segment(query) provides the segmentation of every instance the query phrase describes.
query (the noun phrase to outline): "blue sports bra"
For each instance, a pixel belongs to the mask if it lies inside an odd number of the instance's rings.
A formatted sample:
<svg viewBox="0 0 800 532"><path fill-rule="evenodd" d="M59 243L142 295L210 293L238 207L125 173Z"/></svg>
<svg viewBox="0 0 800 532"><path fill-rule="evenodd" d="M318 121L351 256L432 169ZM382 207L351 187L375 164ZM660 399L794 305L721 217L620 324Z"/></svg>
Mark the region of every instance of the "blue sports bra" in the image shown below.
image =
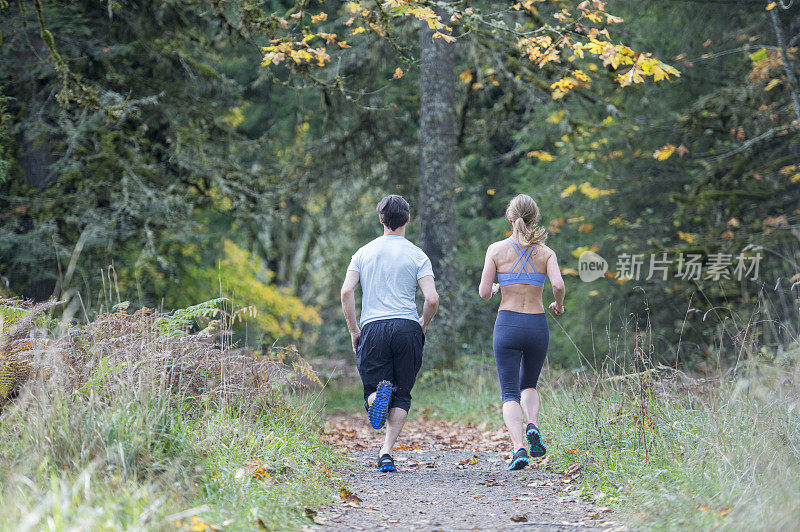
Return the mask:
<svg viewBox="0 0 800 532"><path fill-rule="evenodd" d="M509 272L497 272L498 283L501 287L514 284L518 284L533 285L543 287L545 283L546 273L541 273L537 271L533 264L529 262L533 246L524 249L511 238L508 239L519 256ZM530 264L534 272L529 272L526 267ZM521 266L519 271L514 271L521 262Z"/></svg>

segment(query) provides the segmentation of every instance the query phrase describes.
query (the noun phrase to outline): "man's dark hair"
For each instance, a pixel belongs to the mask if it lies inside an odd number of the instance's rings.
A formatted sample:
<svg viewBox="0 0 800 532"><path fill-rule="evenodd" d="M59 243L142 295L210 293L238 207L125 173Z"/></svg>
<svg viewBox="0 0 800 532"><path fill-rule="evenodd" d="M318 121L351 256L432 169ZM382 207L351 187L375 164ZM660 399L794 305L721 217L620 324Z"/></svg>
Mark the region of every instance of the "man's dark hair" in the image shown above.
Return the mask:
<svg viewBox="0 0 800 532"><path fill-rule="evenodd" d="M393 194L385 197L378 203L377 210L382 218L383 224L388 227L393 231L408 222L410 213L410 207L407 201L401 196Z"/></svg>

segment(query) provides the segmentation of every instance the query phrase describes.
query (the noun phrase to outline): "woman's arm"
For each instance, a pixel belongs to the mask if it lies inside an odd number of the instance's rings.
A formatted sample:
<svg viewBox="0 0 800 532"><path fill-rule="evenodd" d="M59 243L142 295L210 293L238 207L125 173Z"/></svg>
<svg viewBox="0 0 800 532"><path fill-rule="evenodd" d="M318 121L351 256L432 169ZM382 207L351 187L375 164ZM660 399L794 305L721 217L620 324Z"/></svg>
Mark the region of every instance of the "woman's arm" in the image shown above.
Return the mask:
<svg viewBox="0 0 800 532"><path fill-rule="evenodd" d="M557 258L554 251L547 260L547 275L551 284L555 301L549 305L549 308L553 310L557 316L564 313L564 309L563 305L565 294L565 285L557 262Z"/></svg>
<svg viewBox="0 0 800 532"><path fill-rule="evenodd" d="M491 244L487 250L481 279L478 290L480 297L487 300L497 293L499 286L494 281L496 274L496 265L491 255L492 247Z"/></svg>

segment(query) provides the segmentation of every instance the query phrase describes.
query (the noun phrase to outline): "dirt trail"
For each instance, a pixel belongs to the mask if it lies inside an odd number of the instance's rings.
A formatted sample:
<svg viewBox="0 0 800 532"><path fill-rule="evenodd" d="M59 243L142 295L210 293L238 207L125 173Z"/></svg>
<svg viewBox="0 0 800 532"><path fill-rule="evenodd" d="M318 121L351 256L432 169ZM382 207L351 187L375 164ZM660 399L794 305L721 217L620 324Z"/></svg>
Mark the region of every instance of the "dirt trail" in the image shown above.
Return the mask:
<svg viewBox="0 0 800 532"><path fill-rule="evenodd" d="M342 501L323 509L316 517L316 530L423 530L427 531L478 530L608 530L621 528L612 518L607 509L578 501L576 495L569 493L574 477L546 471L542 464L519 471L505 471L510 452L505 431L489 431L432 420L414 419L407 424L393 453L399 472L387 474L376 473L375 466L380 435L369 427L365 416L331 415L326 426L326 435L331 442L347 451L352 457L350 467L340 473L350 489L342 492Z"/></svg>

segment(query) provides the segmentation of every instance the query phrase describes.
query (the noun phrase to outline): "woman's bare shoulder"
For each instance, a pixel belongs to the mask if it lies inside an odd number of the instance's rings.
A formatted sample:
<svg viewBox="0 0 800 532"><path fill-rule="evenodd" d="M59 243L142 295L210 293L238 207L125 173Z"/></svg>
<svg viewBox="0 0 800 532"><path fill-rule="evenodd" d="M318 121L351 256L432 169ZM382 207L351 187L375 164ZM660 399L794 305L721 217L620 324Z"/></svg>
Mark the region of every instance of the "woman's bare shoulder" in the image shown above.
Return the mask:
<svg viewBox="0 0 800 532"><path fill-rule="evenodd" d="M556 254L554 250L548 246L542 243L541 247L545 258L549 259L551 256L556 257Z"/></svg>
<svg viewBox="0 0 800 532"><path fill-rule="evenodd" d="M490 244L487 249L486 253L488 257L495 258L498 254L505 246L506 240L500 240L502 241L497 241Z"/></svg>

